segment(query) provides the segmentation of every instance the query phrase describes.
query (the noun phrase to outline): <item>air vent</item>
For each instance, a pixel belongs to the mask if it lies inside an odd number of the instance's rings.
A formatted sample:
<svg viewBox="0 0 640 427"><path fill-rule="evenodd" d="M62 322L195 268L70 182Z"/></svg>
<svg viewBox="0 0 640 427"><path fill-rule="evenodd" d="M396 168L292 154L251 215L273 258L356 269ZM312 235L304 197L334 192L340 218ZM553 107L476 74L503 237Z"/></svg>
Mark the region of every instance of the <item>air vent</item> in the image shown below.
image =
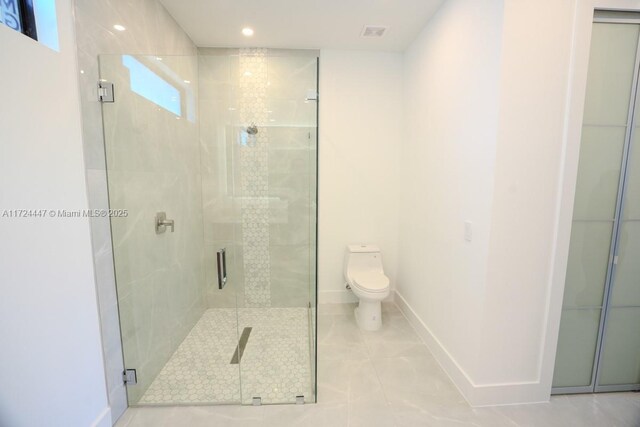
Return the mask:
<svg viewBox="0 0 640 427"><path fill-rule="evenodd" d="M363 37L382 37L386 32L388 28L389 27L382 26L378 26L366 25L363 29L361 35Z"/></svg>

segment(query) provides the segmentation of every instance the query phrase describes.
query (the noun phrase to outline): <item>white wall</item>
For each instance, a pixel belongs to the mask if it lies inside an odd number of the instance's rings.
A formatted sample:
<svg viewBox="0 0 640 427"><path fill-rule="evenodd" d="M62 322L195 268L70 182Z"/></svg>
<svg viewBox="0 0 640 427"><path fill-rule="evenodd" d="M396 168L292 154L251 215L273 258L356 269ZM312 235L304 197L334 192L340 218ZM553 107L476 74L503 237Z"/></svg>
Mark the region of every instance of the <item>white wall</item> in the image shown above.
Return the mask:
<svg viewBox="0 0 640 427"><path fill-rule="evenodd" d="M319 193L318 282L320 303L356 301L344 287L343 261L346 245L352 243L374 243L380 246L385 270L395 288L398 256L397 247L399 176L399 162L402 110L402 54L354 51L322 50L320 55L319 166Z"/></svg>
<svg viewBox="0 0 640 427"><path fill-rule="evenodd" d="M400 237L399 292L428 328L433 337L454 362L466 371L473 371L477 363L478 320L481 316L489 243L489 235L498 116L498 94L503 2L490 1L451 1L446 2L419 37L405 53L405 135L402 146L402 176L403 188L400 219L401 228ZM464 239L464 221L471 221L473 236L471 243Z"/></svg>
<svg viewBox="0 0 640 427"><path fill-rule="evenodd" d="M555 252L557 236L569 230L559 228L558 217L566 137L567 103L575 5L575 1L490 1L448 0L405 55L405 84L406 136L403 145L403 182L420 182L422 190L405 192L401 208L399 301L419 329L450 376L472 405L500 404L549 400L560 306L565 265ZM464 220L473 221L473 242L463 241Z"/></svg>
<svg viewBox="0 0 640 427"><path fill-rule="evenodd" d="M504 390L509 384L511 399L526 401L548 401L550 386L541 380L542 358L544 353L556 231L565 135L566 109L575 4L574 0L558 0L530 1L505 1L500 90L500 116L491 225L491 238L482 332L481 367L474 376L475 383ZM545 31L539 31L540 22L544 22Z"/></svg>
<svg viewBox="0 0 640 427"><path fill-rule="evenodd" d="M102 357L89 224L88 219L34 218L9 219L0 217L0 343L0 425L13 427L52 425L75 427L110 424ZM86 209L87 201L80 124L80 104L77 79L76 52L70 0L57 0L60 38L60 54L0 24L0 49L3 60L0 68L2 135L0 146L0 209Z"/></svg>

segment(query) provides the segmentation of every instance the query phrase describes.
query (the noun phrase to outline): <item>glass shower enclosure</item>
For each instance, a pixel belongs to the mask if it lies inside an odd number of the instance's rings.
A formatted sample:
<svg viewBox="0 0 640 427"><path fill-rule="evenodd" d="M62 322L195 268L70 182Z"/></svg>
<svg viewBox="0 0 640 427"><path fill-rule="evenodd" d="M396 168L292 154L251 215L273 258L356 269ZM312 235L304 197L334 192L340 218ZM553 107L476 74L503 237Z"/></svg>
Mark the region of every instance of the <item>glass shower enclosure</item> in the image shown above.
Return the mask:
<svg viewBox="0 0 640 427"><path fill-rule="evenodd" d="M128 215L111 218L112 238L129 405L258 404L315 402L317 159L318 57L315 51L248 49L202 49L194 56L104 55L100 57L101 86L108 90L113 85L113 102L103 102L103 117L110 209L124 209Z"/></svg>

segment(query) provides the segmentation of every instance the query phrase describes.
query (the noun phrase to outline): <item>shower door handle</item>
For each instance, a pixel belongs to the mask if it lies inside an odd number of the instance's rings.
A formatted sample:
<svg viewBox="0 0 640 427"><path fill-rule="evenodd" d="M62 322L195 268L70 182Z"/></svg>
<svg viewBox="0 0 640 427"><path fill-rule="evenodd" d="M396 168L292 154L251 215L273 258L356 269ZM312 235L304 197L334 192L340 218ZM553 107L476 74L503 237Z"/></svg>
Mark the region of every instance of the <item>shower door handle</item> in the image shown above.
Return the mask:
<svg viewBox="0 0 640 427"><path fill-rule="evenodd" d="M226 248L221 248L217 253L216 257L217 259L217 271L218 285L219 289L223 289L226 284L227 280L226 257Z"/></svg>

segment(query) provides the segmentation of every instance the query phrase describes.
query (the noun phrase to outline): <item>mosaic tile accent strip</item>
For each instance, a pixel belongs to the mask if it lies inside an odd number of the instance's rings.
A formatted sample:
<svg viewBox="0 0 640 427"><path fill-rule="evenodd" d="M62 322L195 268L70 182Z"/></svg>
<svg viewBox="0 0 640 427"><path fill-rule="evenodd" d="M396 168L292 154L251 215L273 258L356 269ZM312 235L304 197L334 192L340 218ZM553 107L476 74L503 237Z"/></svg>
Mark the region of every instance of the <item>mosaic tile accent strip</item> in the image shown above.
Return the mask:
<svg viewBox="0 0 640 427"><path fill-rule="evenodd" d="M250 307L270 307L269 203L268 194L268 147L267 108L266 95L268 83L266 49L239 49L239 73L238 98L240 125L245 128L241 130L240 147L241 189L242 194L241 211L243 238L245 287L245 306ZM258 133L250 134L245 129L255 125Z"/></svg>
<svg viewBox="0 0 640 427"><path fill-rule="evenodd" d="M295 403L295 395L304 395L309 402L312 398L311 363L309 348L308 308L245 308L239 310L236 318L236 309L208 309L161 371L139 402L140 405L212 404L239 403L251 405L253 397L262 397L262 404L283 403ZM253 327L240 364L229 364L238 343L238 330L242 331L246 327Z"/></svg>

